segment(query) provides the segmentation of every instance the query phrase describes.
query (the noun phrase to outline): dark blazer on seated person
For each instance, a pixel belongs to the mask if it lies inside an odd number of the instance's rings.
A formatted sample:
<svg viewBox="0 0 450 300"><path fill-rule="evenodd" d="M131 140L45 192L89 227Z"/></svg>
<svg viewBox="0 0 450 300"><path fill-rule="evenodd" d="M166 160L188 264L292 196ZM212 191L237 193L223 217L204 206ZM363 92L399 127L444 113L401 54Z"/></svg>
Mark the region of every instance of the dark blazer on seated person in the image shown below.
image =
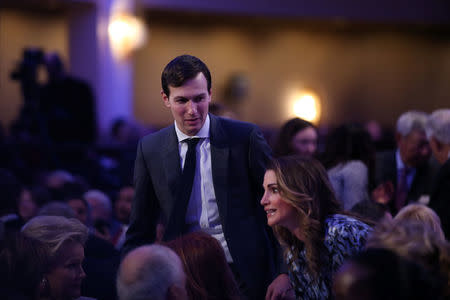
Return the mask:
<svg viewBox="0 0 450 300"><path fill-rule="evenodd" d="M446 239L450 239L450 158L445 163L440 169L436 177L435 184L431 196L429 206L437 213L440 218L442 227L446 237Z"/></svg>
<svg viewBox="0 0 450 300"><path fill-rule="evenodd" d="M385 182L391 181L394 187L394 193L393 198L389 204L389 209L393 215L397 213L395 206L395 193L397 186L397 172L396 151L394 150L378 153L377 152L376 159L375 180L376 186ZM407 195L407 199L405 204L416 202L423 196L430 196L433 183L433 179L437 170L437 163L431 160L423 166L416 168L416 172Z"/></svg>
<svg viewBox="0 0 450 300"><path fill-rule="evenodd" d="M213 185L224 235L235 266L252 299L264 299L267 287L283 267L278 245L271 230L267 225L265 213L259 202L263 194L262 184L265 171L265 166L271 151L257 126L247 123L221 118L210 114L210 142ZM124 253L142 244L155 242L157 221L161 217L171 223L169 219L176 202L176 189L181 176L179 146L174 124L145 137L139 142L135 166L135 196L132 207L131 220L124 248ZM173 232L173 228L166 228L166 232Z"/></svg>

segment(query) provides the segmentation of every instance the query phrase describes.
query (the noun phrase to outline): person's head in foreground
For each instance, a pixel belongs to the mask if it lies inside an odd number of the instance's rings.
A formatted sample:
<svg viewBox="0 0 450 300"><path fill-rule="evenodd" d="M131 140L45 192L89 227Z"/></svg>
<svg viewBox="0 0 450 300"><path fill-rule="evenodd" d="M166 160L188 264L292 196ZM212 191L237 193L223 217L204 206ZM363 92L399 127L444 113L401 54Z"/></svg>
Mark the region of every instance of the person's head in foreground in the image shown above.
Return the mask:
<svg viewBox="0 0 450 300"><path fill-rule="evenodd" d="M433 277L421 266L408 261L389 250L385 249L378 249L374 248L362 252L346 261L335 274L333 282L333 291L336 300L411 300L444 299L439 297L440 292L433 281Z"/></svg>
<svg viewBox="0 0 450 300"><path fill-rule="evenodd" d="M186 282L186 278L181 261L175 252L169 248L158 244L153 244L139 247L129 252L122 261L119 270L117 278L117 290L119 300L187 300L186 290L185 286Z"/></svg>
<svg viewBox="0 0 450 300"><path fill-rule="evenodd" d="M450 296L450 246L449 242L442 238L441 233L425 222L421 220L403 219L389 221L385 221L377 225L370 237L367 239L366 248L382 248L390 250L402 257L421 265L432 274L436 277L436 283L440 284L441 288L443 294Z"/></svg>
<svg viewBox="0 0 450 300"><path fill-rule="evenodd" d="M186 287L189 299L196 300L220 299L224 300L239 299L239 289L231 271L227 263L224 251L218 240L206 233L200 232L193 232L171 241L166 244L179 255L183 263L187 278L187 283Z"/></svg>

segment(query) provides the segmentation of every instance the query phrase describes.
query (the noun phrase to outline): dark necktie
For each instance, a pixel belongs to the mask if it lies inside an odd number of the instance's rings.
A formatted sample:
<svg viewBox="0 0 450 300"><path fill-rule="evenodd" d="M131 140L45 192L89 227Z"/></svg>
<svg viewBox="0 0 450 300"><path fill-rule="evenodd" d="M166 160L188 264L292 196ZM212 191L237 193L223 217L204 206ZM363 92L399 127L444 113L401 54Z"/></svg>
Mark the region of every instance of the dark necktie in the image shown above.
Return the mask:
<svg viewBox="0 0 450 300"><path fill-rule="evenodd" d="M176 200L170 220L167 229L166 239L172 239L182 234L184 229L186 212L192 190L195 175L196 161L196 146L200 140L200 138L193 138L184 140L188 145L188 149L186 155L180 183L177 189Z"/></svg>
<svg viewBox="0 0 450 300"><path fill-rule="evenodd" d="M408 192L407 177L407 173L408 175L409 171L406 167L401 169L400 169L397 187L396 194L395 209L396 207L397 213L404 205L405 207Z"/></svg>

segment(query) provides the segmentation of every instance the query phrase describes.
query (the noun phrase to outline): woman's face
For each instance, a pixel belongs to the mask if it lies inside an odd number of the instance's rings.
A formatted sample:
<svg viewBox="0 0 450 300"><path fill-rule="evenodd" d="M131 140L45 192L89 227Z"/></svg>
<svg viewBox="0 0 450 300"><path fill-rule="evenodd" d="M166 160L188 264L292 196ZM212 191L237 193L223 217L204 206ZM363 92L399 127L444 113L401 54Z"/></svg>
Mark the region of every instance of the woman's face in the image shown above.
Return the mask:
<svg viewBox="0 0 450 300"><path fill-rule="evenodd" d="M315 128L311 127L308 127L304 129L297 132L293 137L291 141L291 147L295 153L304 157L312 157L315 153L317 149L317 133Z"/></svg>
<svg viewBox="0 0 450 300"><path fill-rule="evenodd" d="M286 202L281 196L279 191L275 173L273 170L267 170L265 174L264 179L263 186L265 191L260 203L262 204L266 213L268 225L272 227L272 226L279 225L288 229L292 231L296 228L298 218L297 213L294 207Z"/></svg>
<svg viewBox="0 0 450 300"><path fill-rule="evenodd" d="M75 242L65 242L59 250L59 255L57 256L55 265L47 275L46 277L49 283L50 293L53 299L75 299L81 296L81 284L86 275L82 267L82 263L84 259L84 249L81 243Z"/></svg>

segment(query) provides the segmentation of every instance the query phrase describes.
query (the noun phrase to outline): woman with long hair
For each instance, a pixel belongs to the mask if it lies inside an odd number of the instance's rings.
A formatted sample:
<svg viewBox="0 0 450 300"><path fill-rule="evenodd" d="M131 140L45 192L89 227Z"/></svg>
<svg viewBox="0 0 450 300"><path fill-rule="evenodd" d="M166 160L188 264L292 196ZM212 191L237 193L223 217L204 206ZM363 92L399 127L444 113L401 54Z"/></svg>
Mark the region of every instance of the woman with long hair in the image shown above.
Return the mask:
<svg viewBox="0 0 450 300"><path fill-rule="evenodd" d="M317 144L318 136L316 128L313 124L305 120L298 118L292 118L283 124L278 135L278 138L274 147L274 155L278 157L280 156L293 155L299 155L305 157L313 157L317 151Z"/></svg>
<svg viewBox="0 0 450 300"><path fill-rule="evenodd" d="M346 258L361 251L371 227L366 224L348 215L341 214L340 204L336 199L325 170L319 162L313 159L307 159L296 156L274 158L269 164L265 175L263 184L265 192L261 201L267 216L268 225L272 227L280 243L284 247L289 276L297 298L302 299L327 299L332 298L331 292L332 276Z"/></svg>

